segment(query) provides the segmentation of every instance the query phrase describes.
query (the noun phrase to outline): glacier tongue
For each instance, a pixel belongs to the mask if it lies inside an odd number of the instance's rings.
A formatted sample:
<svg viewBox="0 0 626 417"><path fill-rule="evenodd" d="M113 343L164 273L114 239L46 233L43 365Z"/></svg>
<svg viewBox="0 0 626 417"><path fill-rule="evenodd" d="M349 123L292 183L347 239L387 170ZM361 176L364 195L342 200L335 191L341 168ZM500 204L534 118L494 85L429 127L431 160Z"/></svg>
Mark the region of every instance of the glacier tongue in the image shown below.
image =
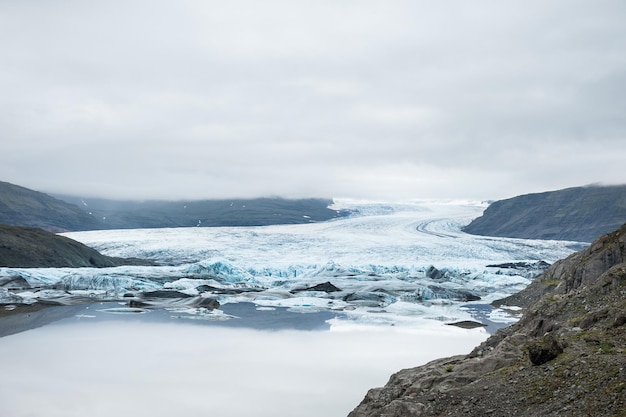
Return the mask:
<svg viewBox="0 0 626 417"><path fill-rule="evenodd" d="M336 208L353 210L353 216L323 223L254 227L179 228L76 232L63 234L111 256L149 258L161 265L152 267L130 266L101 269L89 268L28 269L0 268L0 276L20 275L35 289L21 295L0 293L0 298L26 302L45 297L37 292L41 288L75 291L101 298L112 298L159 289L174 289L190 295L211 294L222 303L248 301L270 307L280 306L303 310L312 309L342 310L362 319L380 321L380 313L385 313L385 321L401 321L411 317L426 317L447 320L466 319L469 314L459 306L467 302L488 302L523 289L542 268L538 261L554 262L572 253L572 242L511 239L468 235L461 231L462 226L481 214L484 205L464 202L413 201L399 204L352 201L339 201ZM305 290L326 282L336 287L337 291ZM516 262L525 262L526 268L510 267Z"/></svg>

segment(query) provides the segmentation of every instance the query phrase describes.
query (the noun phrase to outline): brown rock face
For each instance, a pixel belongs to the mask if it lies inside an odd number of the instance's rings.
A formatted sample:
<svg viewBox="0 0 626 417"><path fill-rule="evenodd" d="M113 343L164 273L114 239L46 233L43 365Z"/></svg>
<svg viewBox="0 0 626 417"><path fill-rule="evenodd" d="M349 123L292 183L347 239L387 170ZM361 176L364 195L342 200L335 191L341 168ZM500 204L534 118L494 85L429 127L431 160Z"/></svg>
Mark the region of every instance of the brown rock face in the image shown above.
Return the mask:
<svg viewBox="0 0 626 417"><path fill-rule="evenodd" d="M416 368L403 370L392 376L385 387L370 390L362 402L350 413L349 417L472 416L623 416L626 409L626 229L626 224L617 231L601 237L585 250L556 263L524 291L501 302L510 305L520 303L527 307L520 322L499 331L467 355L441 359Z"/></svg>
<svg viewBox="0 0 626 417"><path fill-rule="evenodd" d="M563 352L563 348L557 339L549 332L546 336L536 341L532 342L528 345L528 356L530 361L535 365L541 365L550 361L558 357Z"/></svg>

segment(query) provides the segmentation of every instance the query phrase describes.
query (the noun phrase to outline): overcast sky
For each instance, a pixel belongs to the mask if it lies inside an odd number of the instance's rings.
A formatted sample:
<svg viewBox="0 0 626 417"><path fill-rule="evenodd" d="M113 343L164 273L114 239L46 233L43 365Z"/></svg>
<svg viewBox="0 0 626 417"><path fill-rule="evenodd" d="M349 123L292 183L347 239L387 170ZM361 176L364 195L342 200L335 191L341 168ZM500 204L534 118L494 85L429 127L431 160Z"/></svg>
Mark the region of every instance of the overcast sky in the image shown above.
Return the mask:
<svg viewBox="0 0 626 417"><path fill-rule="evenodd" d="M434 198L495 199L592 183L626 183L626 1L526 0L521 1L321 0L302 1L58 0L0 0L0 179L41 191L121 198L208 198L261 196L374 198L379 199Z"/></svg>

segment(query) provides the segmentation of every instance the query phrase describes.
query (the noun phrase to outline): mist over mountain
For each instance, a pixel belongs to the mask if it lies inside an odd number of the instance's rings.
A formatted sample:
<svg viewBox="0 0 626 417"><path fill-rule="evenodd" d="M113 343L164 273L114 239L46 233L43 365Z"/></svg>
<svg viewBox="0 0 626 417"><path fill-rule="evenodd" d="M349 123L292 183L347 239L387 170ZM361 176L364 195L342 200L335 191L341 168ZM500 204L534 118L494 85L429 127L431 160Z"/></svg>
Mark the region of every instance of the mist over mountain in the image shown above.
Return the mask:
<svg viewBox="0 0 626 417"><path fill-rule="evenodd" d="M591 242L600 236L618 228L626 221L626 184L616 186L590 186L570 188L556 191L523 195L494 202L487 208L482 216L474 220L462 230L468 233L491 236L536 239L568 240L584 242Z"/></svg>
<svg viewBox="0 0 626 417"><path fill-rule="evenodd" d="M90 230L102 228L101 222L77 206L52 197L47 194L5 182L0 182L0 224L35 227L54 232L86 230Z"/></svg>
<svg viewBox="0 0 626 417"><path fill-rule="evenodd" d="M0 182L0 224L35 227L54 232L94 230L205 226L257 226L275 224L297 224L324 221L339 217L347 213L328 208L334 202L330 199L294 199L272 198L184 201L121 201L101 199L85 199L75 196L50 195L5 182Z"/></svg>
<svg viewBox="0 0 626 417"><path fill-rule="evenodd" d="M329 208L333 203L332 199L301 199L267 198L216 200L147 201L115 200L59 195L55 197L83 208L97 218L103 229L161 228L166 227L221 226L259 226L277 224L298 224L329 220L346 214Z"/></svg>
<svg viewBox="0 0 626 417"><path fill-rule="evenodd" d="M115 200L64 195L50 195L5 182L0 182L0 224L6 224L35 227L54 232L91 230L210 226L259 226L277 224L297 224L324 221L343 216L349 213L331 209L332 199L287 199L275 197L247 199L161 201L145 201ZM587 186L534 194L528 194L494 202L477 218L464 228L465 232L473 234L517 238L565 240L588 242L626 223L626 185L613 186Z"/></svg>

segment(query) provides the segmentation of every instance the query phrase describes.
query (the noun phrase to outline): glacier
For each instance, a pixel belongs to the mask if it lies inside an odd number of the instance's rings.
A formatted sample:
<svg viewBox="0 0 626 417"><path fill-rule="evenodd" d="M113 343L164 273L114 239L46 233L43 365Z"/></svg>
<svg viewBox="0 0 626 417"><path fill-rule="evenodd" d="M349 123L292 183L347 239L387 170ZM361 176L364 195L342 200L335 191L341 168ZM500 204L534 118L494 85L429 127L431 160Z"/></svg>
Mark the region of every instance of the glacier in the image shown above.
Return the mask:
<svg viewBox="0 0 626 417"><path fill-rule="evenodd" d="M101 300L113 300L162 289L179 291L188 295L215 298L221 303L251 302L262 308L284 307L304 313L325 310L341 312L344 318L371 323L404 324L421 318L448 321L471 319L474 304L487 304L522 289L550 263L567 256L582 247L580 242L515 239L470 235L461 231L462 227L481 214L487 204L468 201L417 200L398 203L347 200L335 200L333 209L350 211L352 215L325 222L274 226L109 230L63 233L68 237L81 242L109 256L146 258L154 261L158 266L126 266L110 268L0 268L0 276L22 276L32 288L16 292L0 291L0 301L29 303L41 299L77 296ZM510 322L516 319L515 315L499 310L489 315L494 322ZM332 292L313 288L325 282L336 288Z"/></svg>

